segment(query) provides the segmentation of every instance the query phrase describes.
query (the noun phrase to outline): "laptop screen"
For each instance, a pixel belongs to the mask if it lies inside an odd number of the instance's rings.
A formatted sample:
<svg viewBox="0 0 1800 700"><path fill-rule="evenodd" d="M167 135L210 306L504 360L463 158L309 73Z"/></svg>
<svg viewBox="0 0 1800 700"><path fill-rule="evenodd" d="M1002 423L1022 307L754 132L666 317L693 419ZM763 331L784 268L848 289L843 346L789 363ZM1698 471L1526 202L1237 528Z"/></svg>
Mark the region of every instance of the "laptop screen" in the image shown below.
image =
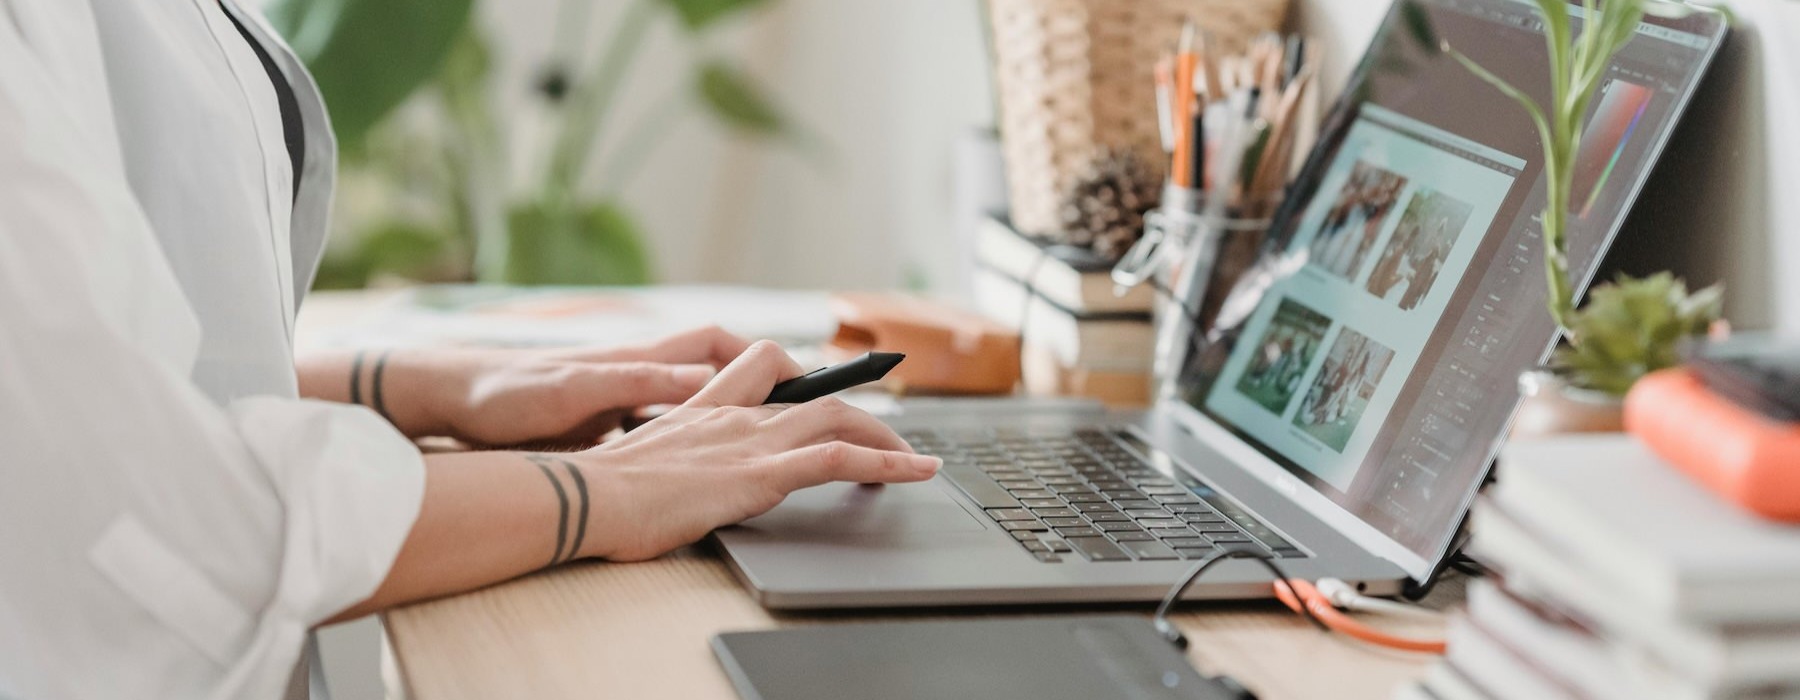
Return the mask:
<svg viewBox="0 0 1800 700"><path fill-rule="evenodd" d="M1399 0L1332 114L1289 199L1276 216L1259 261L1223 304L1217 324L1189 357L1179 383L1182 399L1355 516L1430 563L1440 559L1484 474L1518 402L1518 374L1544 360L1557 331L1547 312L1539 217L1545 201L1542 148L1526 111L1437 48L1444 41L1543 101L1550 90L1541 15L1527 0ZM1588 277L1621 222L1724 30L1715 15L1695 15L1679 19L1648 19L1609 70L1591 109L1577 166L1571 236L1572 268L1579 280Z"/></svg>

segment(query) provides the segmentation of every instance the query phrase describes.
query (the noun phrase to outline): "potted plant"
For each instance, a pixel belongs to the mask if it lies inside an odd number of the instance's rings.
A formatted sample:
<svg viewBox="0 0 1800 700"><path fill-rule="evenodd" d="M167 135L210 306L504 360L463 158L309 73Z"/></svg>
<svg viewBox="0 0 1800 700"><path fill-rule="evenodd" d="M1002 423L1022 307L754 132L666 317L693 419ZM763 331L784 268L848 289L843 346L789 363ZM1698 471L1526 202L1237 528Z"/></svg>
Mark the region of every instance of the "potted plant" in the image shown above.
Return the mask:
<svg viewBox="0 0 1800 700"><path fill-rule="evenodd" d="M1544 22L1551 77L1551 101L1546 106L1447 44L1441 48L1478 76L1520 104L1531 117L1543 145L1548 205L1541 214L1549 313L1565 336L1548 366L1525 373L1520 382L1526 401L1515 424L1515 435L1567 432L1618 431L1621 427L1622 397L1641 376L1679 363L1679 345L1691 338L1706 334L1720 319L1722 290L1716 286L1690 293L1684 282L1665 272L1645 278L1622 277L1592 289L1586 304L1578 308L1569 268L1568 239L1577 157L1590 104L1604 82L1608 64L1633 36L1646 13L1675 17L1696 9L1670 0L1585 0L1585 26L1577 34L1567 0L1534 0Z"/></svg>
<svg viewBox="0 0 1800 700"><path fill-rule="evenodd" d="M414 279L532 284L642 284L652 280L652 268L640 228L619 192L696 105L736 132L759 137L795 135L781 114L731 62L710 52L702 38L726 20L767 0L630 0L591 63L583 66L586 18L599 0L560 0L552 58L538 85L554 134L542 156L542 178L518 188L508 181L509 115L496 110L489 44L471 15L473 0L275 0L267 14L314 74L331 110L346 168L341 208L358 221L353 246L329 252L319 278L320 286L363 286L373 275L394 274ZM624 123L614 116L618 90L633 69L646 39L658 22L675 22L701 54L689 82L675 85L646 115ZM396 109L417 93L425 119ZM602 136L614 130L623 135L602 149ZM586 177L593 165L601 177Z"/></svg>

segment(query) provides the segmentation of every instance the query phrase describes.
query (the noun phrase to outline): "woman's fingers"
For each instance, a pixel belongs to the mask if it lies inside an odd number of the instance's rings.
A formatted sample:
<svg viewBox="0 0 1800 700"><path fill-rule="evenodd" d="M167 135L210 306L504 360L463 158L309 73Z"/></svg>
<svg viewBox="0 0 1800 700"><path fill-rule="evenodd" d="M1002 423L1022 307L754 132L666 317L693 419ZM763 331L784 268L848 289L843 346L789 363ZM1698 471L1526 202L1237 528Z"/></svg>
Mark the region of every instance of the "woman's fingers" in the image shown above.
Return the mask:
<svg viewBox="0 0 1800 700"><path fill-rule="evenodd" d="M776 383L802 374L802 369L776 343L758 340L721 371L717 377L686 404L694 407L757 406L764 402Z"/></svg>
<svg viewBox="0 0 1800 700"><path fill-rule="evenodd" d="M615 348L573 350L557 355L562 359L584 362L655 362L689 364L708 364L720 369L739 356L751 345L750 341L715 326L710 326L681 333L649 344Z"/></svg>
<svg viewBox="0 0 1800 700"><path fill-rule="evenodd" d="M752 345L751 341L716 326L711 326L671 337L657 344L656 349L671 358L664 361L679 362L707 363L721 369L743 354Z"/></svg>
<svg viewBox="0 0 1800 700"><path fill-rule="evenodd" d="M700 392L717 373L712 366L703 364L676 365L645 362L626 362L585 366L574 374L569 391L563 394L578 404L569 407L577 412L594 413L613 409L684 403Z"/></svg>
<svg viewBox="0 0 1800 700"><path fill-rule="evenodd" d="M942 463L938 458L902 452L875 449L846 442L834 441L803 448L779 455L762 465L766 476L782 494L837 481L867 483L899 483L925 481L936 474Z"/></svg>
<svg viewBox="0 0 1800 700"><path fill-rule="evenodd" d="M788 441L787 446L796 447L834 441L842 441L876 449L912 453L912 448L889 427L873 416L834 397L826 397L788 408L762 421L762 428Z"/></svg>

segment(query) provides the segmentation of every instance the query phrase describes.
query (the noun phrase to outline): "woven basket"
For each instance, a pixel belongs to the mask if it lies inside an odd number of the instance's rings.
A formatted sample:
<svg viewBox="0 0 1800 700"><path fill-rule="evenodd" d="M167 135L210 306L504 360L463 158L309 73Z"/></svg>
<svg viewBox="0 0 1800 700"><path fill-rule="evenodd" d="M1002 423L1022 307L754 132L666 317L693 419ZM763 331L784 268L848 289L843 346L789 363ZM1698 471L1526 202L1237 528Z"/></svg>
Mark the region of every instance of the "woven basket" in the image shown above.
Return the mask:
<svg viewBox="0 0 1800 700"><path fill-rule="evenodd" d="M1029 234L1054 237L1059 229L1057 211L1060 200L1074 178L1102 148L1133 150L1161 174L1168 162L1161 149L1155 108L1154 67L1158 57L1175 47L1183 21L1189 18L1213 36L1221 53L1238 53L1257 35L1283 26L1288 0L990 0L1003 145L1014 226Z"/></svg>

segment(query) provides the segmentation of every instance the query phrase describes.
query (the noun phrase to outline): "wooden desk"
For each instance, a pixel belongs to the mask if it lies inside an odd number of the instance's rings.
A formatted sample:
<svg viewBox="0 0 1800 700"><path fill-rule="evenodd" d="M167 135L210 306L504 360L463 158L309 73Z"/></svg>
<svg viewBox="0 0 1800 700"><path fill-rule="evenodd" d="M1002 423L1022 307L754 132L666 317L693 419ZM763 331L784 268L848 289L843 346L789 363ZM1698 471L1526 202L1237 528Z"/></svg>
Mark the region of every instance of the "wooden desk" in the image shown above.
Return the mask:
<svg viewBox="0 0 1800 700"><path fill-rule="evenodd" d="M691 547L656 561L635 564L579 563L480 591L396 610L384 616L394 656L411 700L448 700L458 698L665 698L733 700L737 697L711 652L710 641L716 632L872 619L853 615L772 615L755 604L717 556ZM1370 648L1338 636L1319 633L1300 617L1270 602L1190 605L1176 619L1192 640L1190 656L1203 671L1232 675L1266 700L1290 698L1388 698L1400 682L1421 676L1431 658ZM1440 608L1462 600L1462 580L1454 577L1440 585L1427 602ZM1424 635L1434 633L1430 625L1384 619L1390 629Z"/></svg>
<svg viewBox="0 0 1800 700"><path fill-rule="evenodd" d="M711 636L723 631L872 619L849 614L772 616L752 601L716 555L689 548L656 561L634 564L578 563L480 591L391 611L384 618L400 680L412 700L530 698L537 700L588 698L734 700L736 696L710 650ZM1366 647L1336 635L1325 635L1273 602L1192 605L1175 618L1192 640L1190 656L1203 671L1232 675L1264 698L1388 698L1400 682L1422 675L1430 658ZM319 332L351 323L388 295L380 292L314 293L302 308L300 338L313 341ZM1442 608L1462 600L1462 580L1455 578L1442 583L1426 603ZM1432 625L1389 620L1386 626L1403 633L1434 635ZM908 615L916 620L934 613ZM968 614L1004 614L991 610Z"/></svg>

